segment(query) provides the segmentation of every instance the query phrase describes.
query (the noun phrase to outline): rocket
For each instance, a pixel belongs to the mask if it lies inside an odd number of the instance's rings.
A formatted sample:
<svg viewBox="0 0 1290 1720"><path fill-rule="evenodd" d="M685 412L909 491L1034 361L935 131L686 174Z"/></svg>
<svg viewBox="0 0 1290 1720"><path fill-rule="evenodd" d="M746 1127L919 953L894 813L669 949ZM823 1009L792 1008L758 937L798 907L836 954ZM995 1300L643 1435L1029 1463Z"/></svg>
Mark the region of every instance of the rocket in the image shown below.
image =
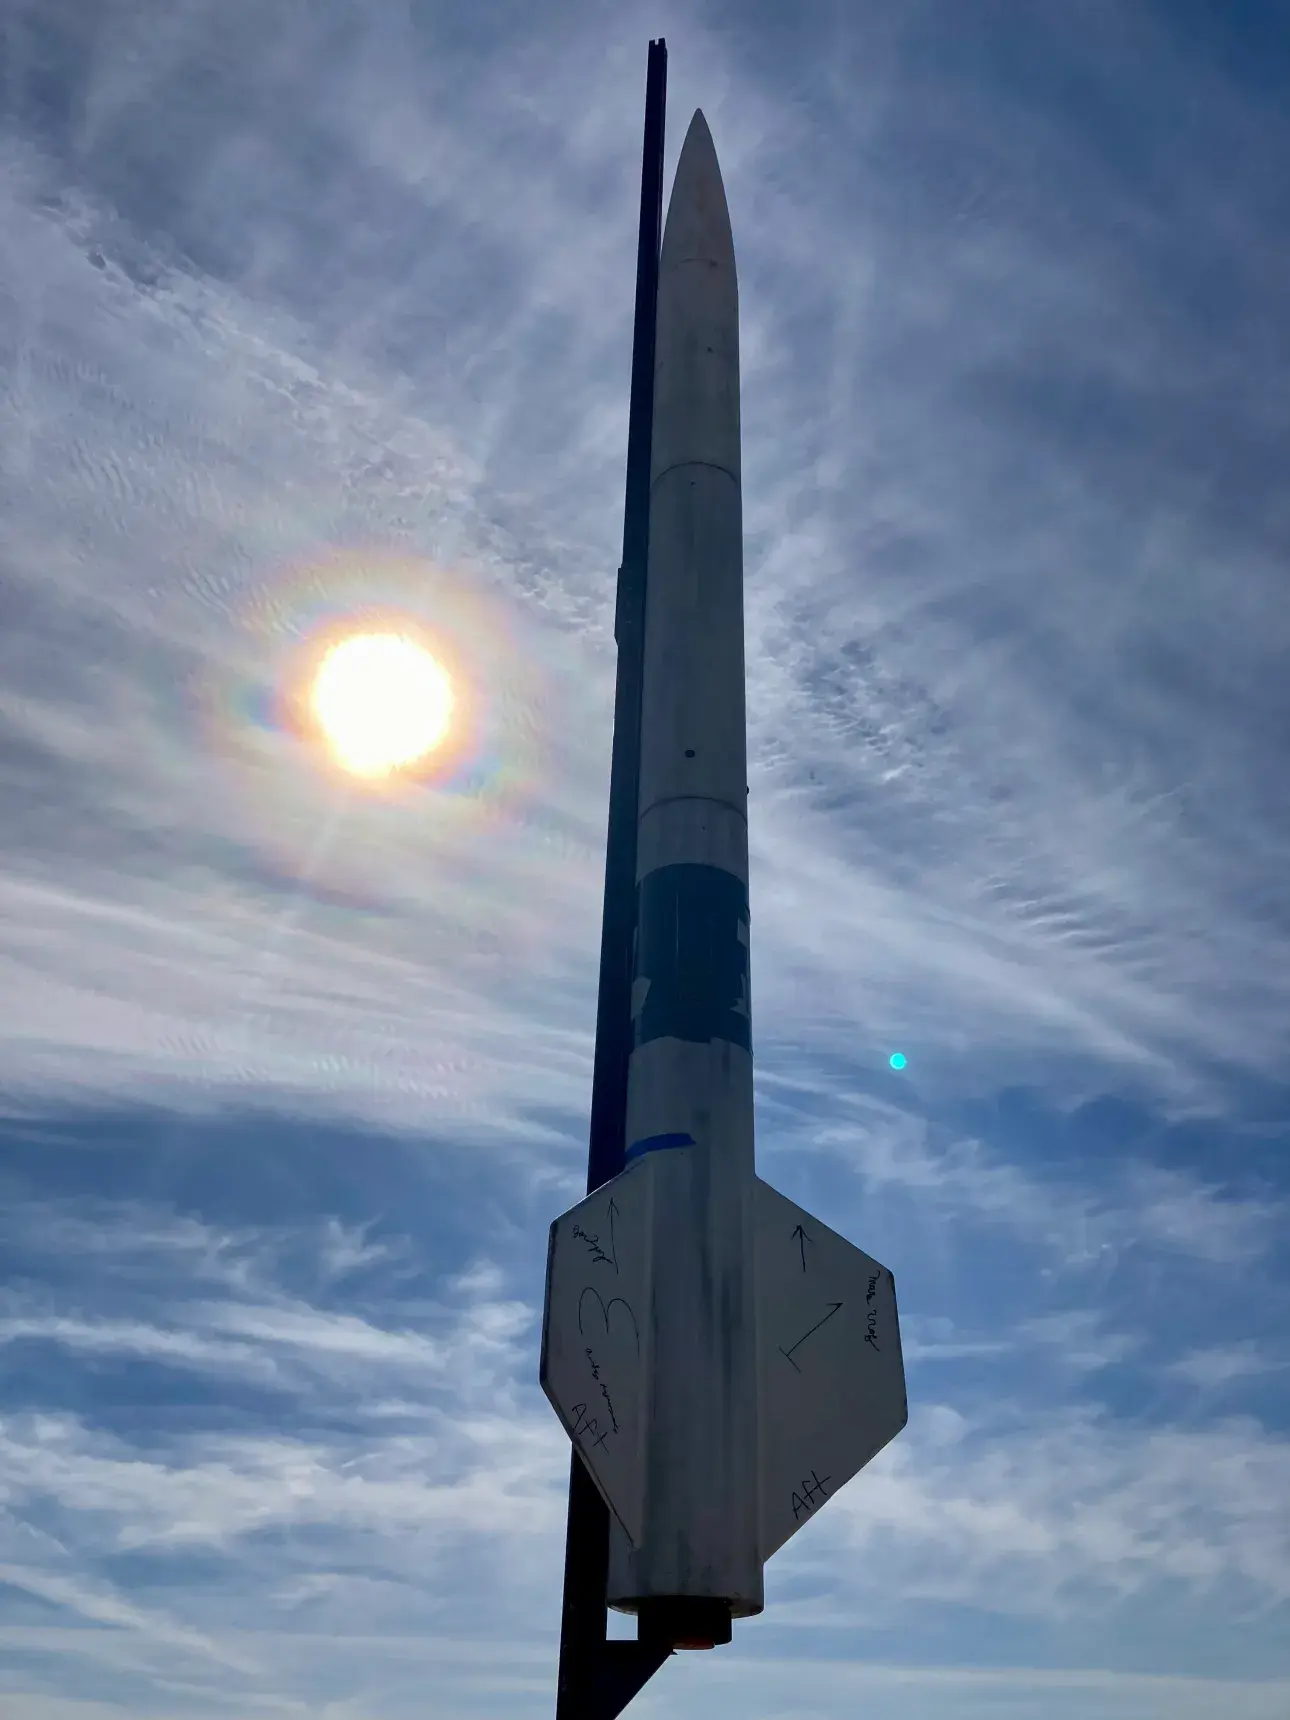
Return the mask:
<svg viewBox="0 0 1290 1720"><path fill-rule="evenodd" d="M611 1514L608 1604L638 1616L639 1633L681 1648L731 1640L731 1621L763 1610L763 1564L906 1424L907 1405L892 1273L755 1175L751 1011L738 310L735 256L723 181L704 114L695 112L679 158L659 257L641 715L631 1047L626 1098L626 1167L550 1227L540 1382Z"/></svg>

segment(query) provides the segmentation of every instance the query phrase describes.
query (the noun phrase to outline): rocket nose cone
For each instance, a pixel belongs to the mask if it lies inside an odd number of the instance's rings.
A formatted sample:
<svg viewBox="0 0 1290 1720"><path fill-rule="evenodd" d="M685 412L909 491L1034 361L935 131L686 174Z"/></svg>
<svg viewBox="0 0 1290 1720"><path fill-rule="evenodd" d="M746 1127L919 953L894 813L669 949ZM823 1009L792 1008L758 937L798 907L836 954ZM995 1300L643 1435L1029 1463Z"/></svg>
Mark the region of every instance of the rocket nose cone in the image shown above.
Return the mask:
<svg viewBox="0 0 1290 1720"><path fill-rule="evenodd" d="M712 139L702 112L695 113L684 141L671 194L659 266L652 466L653 477L687 464L705 465L725 472L737 481L740 469L739 428L738 288L731 229L724 189ZM651 503L651 568L655 557L656 519Z"/></svg>
<svg viewBox="0 0 1290 1720"><path fill-rule="evenodd" d="M734 267L733 241L725 193L712 137L702 110L696 109L689 127L680 154L666 220L660 266L665 269L678 263L699 260Z"/></svg>

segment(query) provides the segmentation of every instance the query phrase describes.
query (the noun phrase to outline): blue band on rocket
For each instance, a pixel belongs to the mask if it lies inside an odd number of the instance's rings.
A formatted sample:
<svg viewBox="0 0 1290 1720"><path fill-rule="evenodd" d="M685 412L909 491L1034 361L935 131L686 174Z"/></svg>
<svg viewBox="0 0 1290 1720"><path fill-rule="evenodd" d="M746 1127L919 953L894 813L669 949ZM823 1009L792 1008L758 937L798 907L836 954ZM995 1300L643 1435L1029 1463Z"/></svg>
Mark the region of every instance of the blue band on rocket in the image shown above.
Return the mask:
<svg viewBox="0 0 1290 1720"><path fill-rule="evenodd" d="M663 866L647 874L637 886L637 921L636 978L649 981L635 1020L635 1047L666 1037L701 1043L722 1040L751 1051L749 992L749 915L747 889L741 880L721 868L691 863Z"/></svg>
<svg viewBox="0 0 1290 1720"><path fill-rule="evenodd" d="M628 1146L625 1153L625 1161L629 1164L649 1153L663 1150L678 1149L697 1145L693 1136L686 1132L670 1132L647 1137L637 1141Z"/></svg>

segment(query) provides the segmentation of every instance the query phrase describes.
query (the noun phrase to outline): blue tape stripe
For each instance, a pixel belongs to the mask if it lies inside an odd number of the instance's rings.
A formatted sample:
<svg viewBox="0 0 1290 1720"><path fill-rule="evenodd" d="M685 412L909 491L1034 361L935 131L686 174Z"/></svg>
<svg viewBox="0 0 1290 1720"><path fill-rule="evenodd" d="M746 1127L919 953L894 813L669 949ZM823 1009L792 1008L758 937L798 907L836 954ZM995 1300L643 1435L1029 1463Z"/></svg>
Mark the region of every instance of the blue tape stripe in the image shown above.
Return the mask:
<svg viewBox="0 0 1290 1720"><path fill-rule="evenodd" d="M663 866L647 874L637 886L637 934L634 993L640 1002L635 1017L635 1048L665 1036L702 1044L721 1040L751 1050L749 991L749 911L746 885L731 873L713 866L688 863Z"/></svg>
<svg viewBox="0 0 1290 1720"><path fill-rule="evenodd" d="M666 1133L644 1138L630 1145L626 1150L625 1159L629 1162L649 1152L696 1145L694 1138L686 1132Z"/></svg>

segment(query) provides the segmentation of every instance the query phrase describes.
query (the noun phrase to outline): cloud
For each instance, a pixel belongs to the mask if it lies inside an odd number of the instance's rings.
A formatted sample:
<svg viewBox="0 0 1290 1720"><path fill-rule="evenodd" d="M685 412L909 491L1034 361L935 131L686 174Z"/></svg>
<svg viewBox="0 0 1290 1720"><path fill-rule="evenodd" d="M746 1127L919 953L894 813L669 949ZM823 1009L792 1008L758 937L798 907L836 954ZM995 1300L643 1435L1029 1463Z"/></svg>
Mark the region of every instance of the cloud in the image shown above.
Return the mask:
<svg viewBox="0 0 1290 1720"><path fill-rule="evenodd" d="M1238 1339L1228 1345L1192 1350L1168 1365L1166 1373L1206 1392L1217 1392L1237 1382L1252 1379L1284 1367L1287 1363L1266 1355L1257 1343L1249 1339Z"/></svg>
<svg viewBox="0 0 1290 1720"><path fill-rule="evenodd" d="M401 1251L394 1249L387 1243L368 1243L366 1226L348 1227L338 1219L332 1217L327 1220L323 1264L329 1276L335 1278L344 1277L368 1267L399 1257Z"/></svg>
<svg viewBox="0 0 1290 1720"><path fill-rule="evenodd" d="M857 1172L871 1188L896 1190L944 1215L956 1214L979 1226L1010 1232L1052 1255L1064 1268L1089 1270L1133 1252L1169 1254L1215 1266L1251 1265L1275 1243L1283 1204L1277 1194L1246 1195L1224 1182L1204 1180L1192 1171L1159 1165L1143 1157L1126 1155L1119 1165L1077 1175L1041 1155L1038 1142L997 1144L874 1094L849 1088L847 1070L825 1063L814 1079L807 1064L790 1084L788 1112L796 1145L820 1151ZM832 1115L840 1120L821 1124L820 1117ZM1052 1116L1054 1129L1065 1118Z"/></svg>
<svg viewBox="0 0 1290 1720"><path fill-rule="evenodd" d="M1130 1334L1109 1332L1104 1329L1104 1316L1095 1310L1075 1309L1038 1316L1024 1323L1021 1329L1023 1336L1036 1344L1050 1349L1062 1366L1080 1372L1092 1373L1126 1360L1138 1346L1141 1340Z"/></svg>
<svg viewBox="0 0 1290 1720"><path fill-rule="evenodd" d="M168 1330L140 1322L79 1319L62 1315L19 1314L0 1320L0 1345L38 1340L88 1355L117 1355L194 1368L204 1372L227 1372L272 1382L278 1375L271 1361L248 1346L213 1341L191 1331Z"/></svg>
<svg viewBox="0 0 1290 1720"><path fill-rule="evenodd" d="M639 1710L891 1714L1281 1715L1286 1688L1221 1675L1284 1666L1286 1451L1278 1369L1285 1181L1277 1154L1287 997L1285 731L1284 226L1268 164L1287 155L1286 116L1191 19L1086 6L1073 30L1018 14L1004 33L954 7L816 9L796 21L723 9L288 9L190 0L159 14L20 6L7 39L0 224L0 1086L15 1127L5 1189L0 1560L13 1575L6 1698L23 1720L295 1710L354 1720L422 1711L520 1713L550 1699L566 1446L532 1383L543 1224L578 1184L591 1070L639 140L643 40L672 39L672 153L695 100L712 119L730 195L741 274L755 1013L762 1159L898 1268L915 1400L912 1427L772 1568L785 1630L821 1646L812 1666L752 1626L729 1656L669 1667ZM318 631L376 606L436 631L465 691L461 753L439 780L384 797L341 786L293 729L288 710ZM1148 1122L1125 1143L1069 1122L1094 1095L1131 1097ZM1042 1096L1026 1128L1005 1129L990 1103L1020 1085ZM215 1123L257 1105L255 1144L234 1157ZM104 1146L93 1120L136 1105L152 1120ZM343 1135L311 1158L284 1119ZM1262 1421L1217 1413L1257 1379ZM1202 1116L1214 1138L1198 1147L1168 1126Z"/></svg>
<svg viewBox="0 0 1290 1720"><path fill-rule="evenodd" d="M1199 1429L1137 1427L1087 1407L1052 1413L1005 1402L969 1418L944 1408L916 1410L910 1431L869 1467L864 1483L840 1494L832 1533L851 1556L852 1577L838 1582L838 1619L880 1580L883 1591L995 1612L1059 1618L1068 1606L1099 1615L1108 1607L1145 1597L1176 1620L1220 1596L1222 1606L1282 1607L1290 1596L1287 1523L1278 1503L1286 1494L1287 1447L1252 1421L1232 1419Z"/></svg>
<svg viewBox="0 0 1290 1720"><path fill-rule="evenodd" d="M225 1380L271 1384L281 1408L213 1417L168 1394L165 1420L96 1406L86 1411L8 1408L0 1418L0 1449L7 1489L0 1556L23 1593L137 1637L139 1676L195 1680L194 1715L212 1700L200 1664L215 1654L256 1698L310 1690L322 1664L349 1667L356 1691L385 1689L373 1667L415 1662L422 1680L440 1660L424 1624L469 1607L478 1581L526 1642L556 1574L567 1446L531 1379L536 1310L513 1293L501 1262L479 1253L426 1294L397 1235L368 1240L380 1312L329 1307L337 1229L327 1221L232 1231L125 1200L84 1209L47 1203L10 1214L27 1236L55 1249L83 1234L113 1266L94 1319L61 1312L83 1294L81 1278L44 1279L42 1316L21 1313L22 1295L11 1291L6 1335L56 1352ZM826 1631L862 1615L905 1630L921 1606L958 1606L1005 1621L1088 1619L1129 1604L1180 1619L1278 1607L1290 1596L1285 1527L1268 1501L1288 1497L1284 1443L1248 1419L1185 1429L1140 1424L1082 1403L1050 1408L1027 1353L1066 1353L1079 1379L1134 1351L1093 1309L1037 1316L981 1344L946 1319L914 1319L910 1363L970 1350L1005 1370L1003 1391L939 1401L921 1388L910 1427L772 1567L775 1629ZM462 1642L462 1702L495 1687L492 1660ZM77 1652L104 1669L117 1651L68 1623ZM549 1656L535 1644L526 1689L545 1688ZM204 1591L183 1580L192 1560L207 1573ZM397 1714L400 1697L371 1695L369 1705ZM304 1640L318 1645L308 1671L298 1657ZM137 1588L113 1580L129 1559ZM813 1587L809 1606L795 1592L806 1576Z"/></svg>
<svg viewBox="0 0 1290 1720"><path fill-rule="evenodd" d="M1233 1265L1251 1259L1271 1242L1278 1209L1271 1201L1234 1197L1217 1185L1206 1186L1185 1175L1155 1167L1134 1167L1131 1174L1141 1201L1139 1219L1145 1235L1154 1242L1217 1264Z"/></svg>
<svg viewBox="0 0 1290 1720"><path fill-rule="evenodd" d="M668 1666L669 1688L657 1679L641 1708L645 1716L675 1713L685 1720L702 1715L705 1685L709 1707L714 1701L758 1703L761 1712L776 1717L800 1714L806 1702L822 1713L843 1715L862 1707L877 1720L898 1720L913 1709L927 1720L985 1720L1000 1713L1043 1714L1057 1720L1079 1720L1093 1711L1112 1720L1203 1720L1218 1703L1241 1720L1275 1720L1288 1693L1285 1682L1169 1678L1096 1669L1067 1670L961 1665L935 1668L871 1660L861 1666L838 1658L814 1658L808 1667L769 1660L705 1663L702 1669Z"/></svg>
<svg viewBox="0 0 1290 1720"><path fill-rule="evenodd" d="M634 145L619 117L639 80L638 21L518 32L505 55L434 42L413 22L369 20L344 62L284 22L254 56L230 61L220 44L264 30L259 15L237 7L218 26L195 10L132 61L82 45L75 62L81 122L56 138L43 118L8 149L5 204L19 389L11 447L25 474L7 521L24 637L58 638L62 664L83 654L87 602L117 643L90 678L6 678L11 753L7 960L25 1007L5 1035L12 1084L129 1093L219 1082L408 1123L427 1101L466 1127L508 1128L528 1095L573 1107L586 1079L610 669L607 632L623 405ZM1276 644L1261 601L1276 563L1253 533L1266 507L1189 509L1174 474L1198 455L1167 436L1183 402L1214 401L1215 359L1157 312L1161 259L1188 281L1238 220L1266 236L1254 200L1236 208L1192 162L1193 220L1165 235L1148 200L1018 91L996 100L916 59L922 25L884 32L862 103L827 84L813 113L789 106L713 21L688 20L673 100L704 84L721 131L746 287L749 575L760 1032L773 1059L901 1035L946 1079L987 1039L1007 1069L1036 1053L1105 1059L1177 1100L1203 1089L1197 1053L1247 1069L1274 1066L1279 932L1261 878L1285 839L1244 744L1274 716ZM476 805L347 806L323 856L314 853L330 800L291 747L246 721L317 602L342 603L367 552L406 557L400 597L458 619L487 593L495 619L471 668L479 687L521 682L513 710L496 710L499 757L523 753L542 790L499 809L510 840L481 841ZM898 212L878 163L910 123L901 87L915 94L935 172L914 175ZM1211 134L1249 150L1251 119L1169 50L1169 75L1201 95ZM1235 380L1254 354L1234 335L1219 404L1229 442L1267 434ZM1079 248L1036 202L1037 160L1087 216ZM977 192L941 158L954 112L977 149ZM1130 408L1137 428L1134 490L1110 485ZM212 80L198 99L176 71L207 58ZM203 715L182 717L160 689L189 687ZM362 921L326 909L347 891L372 904ZM1253 270L1232 280L1248 312L1262 306ZM829 135L836 174L805 174ZM550 171L517 173L540 139ZM73 550L76 530L95 542L94 570ZM187 103L204 143L170 123ZM558 92L583 91L576 125ZM781 307L811 304L809 329Z"/></svg>

